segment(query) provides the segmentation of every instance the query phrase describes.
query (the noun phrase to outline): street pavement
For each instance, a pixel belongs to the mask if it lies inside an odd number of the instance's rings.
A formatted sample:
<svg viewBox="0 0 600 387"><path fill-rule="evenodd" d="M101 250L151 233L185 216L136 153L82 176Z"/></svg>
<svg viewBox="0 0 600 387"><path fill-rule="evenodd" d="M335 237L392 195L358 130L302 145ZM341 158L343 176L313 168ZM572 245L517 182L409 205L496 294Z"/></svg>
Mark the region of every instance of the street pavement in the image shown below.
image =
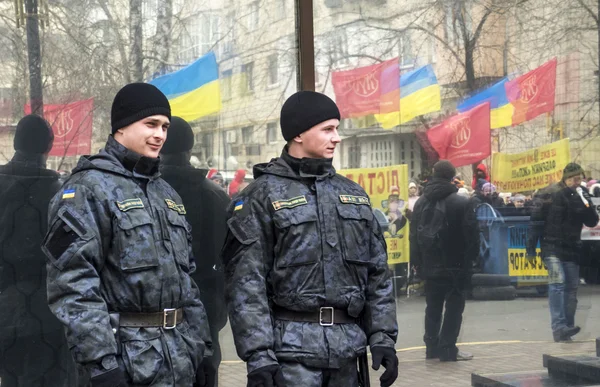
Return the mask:
<svg viewBox="0 0 600 387"><path fill-rule="evenodd" d="M424 297L416 296L407 297L403 296L397 298L397 311L399 326L397 349L400 362L400 375L394 386L439 386L450 387L471 385L471 373L501 373L543 370L542 354L566 355L571 354L595 354L595 338L600 335L600 286L581 286L576 321L582 330L573 343L553 343L547 297L519 298L512 301L467 301L459 343L459 349L472 353L475 357L471 362L443 363L436 360L426 360L422 340L425 303ZM223 361L219 371L220 387L246 387L246 365L237 358L230 329L228 325L221 333ZM373 387L378 387L381 371L371 373L371 383Z"/></svg>

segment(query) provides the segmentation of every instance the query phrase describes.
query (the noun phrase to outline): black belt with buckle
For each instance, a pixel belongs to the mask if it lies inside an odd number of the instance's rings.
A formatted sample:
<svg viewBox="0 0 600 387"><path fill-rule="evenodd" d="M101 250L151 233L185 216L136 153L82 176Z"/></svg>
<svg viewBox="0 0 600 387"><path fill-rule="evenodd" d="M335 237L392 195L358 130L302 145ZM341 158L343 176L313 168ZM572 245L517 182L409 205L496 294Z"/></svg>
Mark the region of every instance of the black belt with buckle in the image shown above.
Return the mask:
<svg viewBox="0 0 600 387"><path fill-rule="evenodd" d="M183 321L183 309L179 308L177 309L165 309L161 312L147 313L119 313L119 327L161 327L165 329L173 329L175 326Z"/></svg>
<svg viewBox="0 0 600 387"><path fill-rule="evenodd" d="M353 324L357 323L357 319L348 315L347 311L333 308L334 307L322 307L315 311L309 312L303 312L295 311L279 307L274 307L274 315L275 319L282 320L300 322L318 323L322 326L331 326L335 324Z"/></svg>

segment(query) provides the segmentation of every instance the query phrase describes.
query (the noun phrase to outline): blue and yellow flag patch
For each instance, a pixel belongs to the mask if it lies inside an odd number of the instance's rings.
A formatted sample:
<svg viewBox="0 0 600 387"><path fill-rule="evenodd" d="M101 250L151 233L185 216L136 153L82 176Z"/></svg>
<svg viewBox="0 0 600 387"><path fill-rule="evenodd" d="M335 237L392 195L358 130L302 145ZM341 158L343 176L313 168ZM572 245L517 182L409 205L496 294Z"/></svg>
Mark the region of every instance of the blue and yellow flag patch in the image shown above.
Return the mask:
<svg viewBox="0 0 600 387"><path fill-rule="evenodd" d="M63 192L62 199L67 199L74 198L75 196L75 189L65 189Z"/></svg>
<svg viewBox="0 0 600 387"><path fill-rule="evenodd" d="M243 200L240 200L236 202L234 207L234 211L238 211L243 209L243 204L244 204Z"/></svg>

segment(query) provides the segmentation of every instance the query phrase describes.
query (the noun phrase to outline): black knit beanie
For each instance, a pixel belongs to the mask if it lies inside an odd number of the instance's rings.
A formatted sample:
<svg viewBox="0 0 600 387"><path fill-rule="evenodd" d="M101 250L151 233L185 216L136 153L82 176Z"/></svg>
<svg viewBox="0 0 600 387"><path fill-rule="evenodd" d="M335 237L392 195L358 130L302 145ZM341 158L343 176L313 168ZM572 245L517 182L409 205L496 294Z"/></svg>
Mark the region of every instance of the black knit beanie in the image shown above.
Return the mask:
<svg viewBox="0 0 600 387"><path fill-rule="evenodd" d="M565 168L563 171L563 176L562 180L563 182L567 180L567 179L578 175L582 175L585 176L584 171L580 165L576 163L569 163Z"/></svg>
<svg viewBox="0 0 600 387"><path fill-rule="evenodd" d="M44 119L36 115L27 115L18 122L13 143L15 151L21 151L29 153L42 154L47 153L51 148L53 142L54 136L53 132L48 122Z"/></svg>
<svg viewBox="0 0 600 387"><path fill-rule="evenodd" d="M161 153L166 154L173 154L185 152L191 150L194 144L194 135L191 127L188 122L181 118L176 116L172 116L170 126L167 133L167 138L161 150Z"/></svg>
<svg viewBox="0 0 600 387"><path fill-rule="evenodd" d="M164 115L171 119L171 111L169 102L167 98L158 88L153 85L144 83L132 83L123 87L116 95L113 102L111 112L111 125L113 134L119 129L145 118L154 115Z"/></svg>
<svg viewBox="0 0 600 387"><path fill-rule="evenodd" d="M434 172L433 173L433 177L443 179L450 181L452 180L456 173L455 167L447 160L441 160L434 164L433 168Z"/></svg>
<svg viewBox="0 0 600 387"><path fill-rule="evenodd" d="M301 91L294 94L288 98L282 107L281 111L280 124L283 137L287 142L318 124L331 119L340 119L340 113L338 108L334 101L327 96L323 94L311 91Z"/></svg>

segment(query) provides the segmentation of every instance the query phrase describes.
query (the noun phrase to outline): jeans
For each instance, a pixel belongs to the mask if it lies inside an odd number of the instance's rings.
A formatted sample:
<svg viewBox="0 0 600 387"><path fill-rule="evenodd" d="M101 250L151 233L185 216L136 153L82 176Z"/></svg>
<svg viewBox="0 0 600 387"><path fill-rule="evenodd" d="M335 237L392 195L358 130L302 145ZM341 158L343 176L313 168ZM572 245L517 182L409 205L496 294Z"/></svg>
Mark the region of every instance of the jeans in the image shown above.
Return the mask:
<svg viewBox="0 0 600 387"><path fill-rule="evenodd" d="M579 265L573 262L562 262L557 256L549 256L545 258L545 263L548 269L549 276L548 280L549 284L549 305L551 316L551 325L554 336L557 338L565 328L575 326L575 315L577 307L577 292L579 281Z"/></svg>
<svg viewBox="0 0 600 387"><path fill-rule="evenodd" d="M437 350L441 354L451 358L455 357L457 352L456 343L460 330L462 322L462 316L465 306L465 300L466 300L464 288L465 284L464 278L459 277L457 278L428 278L425 283L426 304L425 321L425 329L424 342L429 350Z"/></svg>

